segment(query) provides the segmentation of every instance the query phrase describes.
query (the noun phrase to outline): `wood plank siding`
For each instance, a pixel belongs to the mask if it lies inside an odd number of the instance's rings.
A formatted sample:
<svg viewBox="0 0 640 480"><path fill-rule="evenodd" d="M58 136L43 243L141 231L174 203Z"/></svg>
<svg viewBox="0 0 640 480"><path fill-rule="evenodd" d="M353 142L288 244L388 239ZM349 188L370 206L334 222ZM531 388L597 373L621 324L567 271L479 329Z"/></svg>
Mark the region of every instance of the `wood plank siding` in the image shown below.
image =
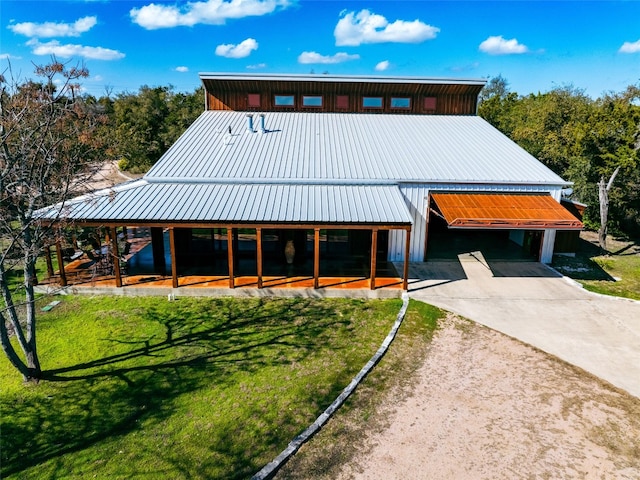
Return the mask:
<svg viewBox="0 0 640 480"><path fill-rule="evenodd" d="M206 94L207 110L224 110L265 112L272 111L295 111L320 112L418 114L459 115L476 115L477 97L482 86L465 84L381 83L361 81L357 82L316 81L272 80L235 80L203 78ZM276 95L292 95L294 99L294 106L276 106L274 100ZM382 108L364 107L362 99L365 97L382 97ZM322 106L303 106L303 96L322 96ZM392 106L392 98L410 98L409 108ZM250 106L249 94L260 95L260 106ZM340 104L338 97L348 97L348 106L344 109Z"/></svg>

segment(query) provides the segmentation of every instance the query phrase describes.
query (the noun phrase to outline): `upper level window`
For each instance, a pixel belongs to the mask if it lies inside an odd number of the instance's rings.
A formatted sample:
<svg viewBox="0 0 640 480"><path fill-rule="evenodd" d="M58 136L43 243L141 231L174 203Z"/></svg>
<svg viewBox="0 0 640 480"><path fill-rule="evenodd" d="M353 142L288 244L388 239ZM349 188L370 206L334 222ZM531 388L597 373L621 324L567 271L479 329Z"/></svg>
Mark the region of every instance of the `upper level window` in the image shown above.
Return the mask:
<svg viewBox="0 0 640 480"><path fill-rule="evenodd" d="M383 106L383 98L381 97L363 97L362 102L363 107L368 108L382 108Z"/></svg>
<svg viewBox="0 0 640 480"><path fill-rule="evenodd" d="M292 95L275 95L274 99L275 105L276 106L289 106L293 107L294 105L294 96Z"/></svg>
<svg viewBox="0 0 640 480"><path fill-rule="evenodd" d="M302 105L305 107L322 107L323 105L323 98L322 96L318 96L304 95L302 98Z"/></svg>
<svg viewBox="0 0 640 480"><path fill-rule="evenodd" d="M436 110L437 101L436 97L425 97L424 100L424 109L427 110L432 110L430 111Z"/></svg>
<svg viewBox="0 0 640 480"><path fill-rule="evenodd" d="M392 97L391 100L391 108L405 109L409 109L411 106L411 99L407 97Z"/></svg>
<svg viewBox="0 0 640 480"><path fill-rule="evenodd" d="M339 109L348 109L349 107L349 96L347 95L338 95L336 98L336 107Z"/></svg>
<svg viewBox="0 0 640 480"><path fill-rule="evenodd" d="M260 98L260 94L248 94L248 106L251 107L260 107L261 105Z"/></svg>

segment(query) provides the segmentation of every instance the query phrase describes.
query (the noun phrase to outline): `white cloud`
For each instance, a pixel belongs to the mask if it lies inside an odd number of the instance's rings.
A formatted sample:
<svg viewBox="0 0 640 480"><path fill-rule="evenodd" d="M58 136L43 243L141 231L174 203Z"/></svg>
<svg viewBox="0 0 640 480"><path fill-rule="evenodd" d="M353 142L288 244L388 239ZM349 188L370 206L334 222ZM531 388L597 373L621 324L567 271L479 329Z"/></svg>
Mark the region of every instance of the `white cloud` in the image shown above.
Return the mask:
<svg viewBox="0 0 640 480"><path fill-rule="evenodd" d="M622 46L619 48L618 52L621 53L636 53L640 52L640 40L639 40L635 42L624 42Z"/></svg>
<svg viewBox="0 0 640 480"><path fill-rule="evenodd" d="M344 52L339 52L331 56L322 55L316 52L304 52L299 55L298 60L299 64L336 64L348 61L360 59L360 56L356 54L348 54Z"/></svg>
<svg viewBox="0 0 640 480"><path fill-rule="evenodd" d="M175 71L183 73L189 71L188 67L184 66L179 66L175 68Z"/></svg>
<svg viewBox="0 0 640 480"><path fill-rule="evenodd" d="M81 57L89 59L102 60L117 60L125 57L125 54L118 51L101 47L94 47L72 44L61 45L56 39L46 43L40 43L34 39L26 43L32 47L32 53L36 55L53 55L65 58L76 57Z"/></svg>
<svg viewBox="0 0 640 480"><path fill-rule="evenodd" d="M257 64L249 65L245 68L250 69L262 69L267 67L267 64L265 63L261 63Z"/></svg>
<svg viewBox="0 0 640 480"><path fill-rule="evenodd" d="M390 62L387 60L385 60L380 62L375 66L375 70L378 71L386 71L390 66Z"/></svg>
<svg viewBox="0 0 640 480"><path fill-rule="evenodd" d="M97 24L97 16L87 16L77 20L73 23L56 23L52 22L38 23L27 22L9 25L8 28L17 34L21 34L33 38L69 37L77 37L88 31Z"/></svg>
<svg viewBox="0 0 640 480"><path fill-rule="evenodd" d="M357 13L353 12L347 13L343 11L334 31L337 46L357 46L368 43L418 43L435 38L440 29L424 23L418 20L410 21L397 20L391 23L383 16L372 13L368 10L364 9Z"/></svg>
<svg viewBox="0 0 640 480"><path fill-rule="evenodd" d="M251 16L262 16L273 12L278 8L286 8L291 5L291 0L204 0L206 1L189 2L182 8L175 5L161 5L152 3L140 8L134 8L130 10L130 16L133 22L148 30L163 28L171 28L179 26L193 26L197 24L208 24L219 25L224 24L227 19L236 19Z"/></svg>
<svg viewBox="0 0 640 480"><path fill-rule="evenodd" d="M19 56L15 56L7 53L3 53L1 54L0 55L0 60L10 60L14 59L15 60L19 60L23 58Z"/></svg>
<svg viewBox="0 0 640 480"><path fill-rule="evenodd" d="M506 40L501 36L490 36L479 45L479 50L485 53L492 55L524 54L528 52L528 46L521 44L515 39Z"/></svg>
<svg viewBox="0 0 640 480"><path fill-rule="evenodd" d="M252 51L257 50L258 48L258 42L252 38L248 38L236 45L232 44L223 44L216 47L215 53L216 55L228 58L244 58L250 55Z"/></svg>

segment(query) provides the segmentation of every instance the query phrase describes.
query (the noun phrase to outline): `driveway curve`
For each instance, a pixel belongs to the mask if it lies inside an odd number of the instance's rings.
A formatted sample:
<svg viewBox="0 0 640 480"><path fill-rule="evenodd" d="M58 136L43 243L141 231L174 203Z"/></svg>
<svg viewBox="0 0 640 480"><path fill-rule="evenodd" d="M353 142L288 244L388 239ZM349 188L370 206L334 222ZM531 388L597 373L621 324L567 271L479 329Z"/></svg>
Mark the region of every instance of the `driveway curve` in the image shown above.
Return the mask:
<svg viewBox="0 0 640 480"><path fill-rule="evenodd" d="M624 299L593 294L543 264L530 262L488 262L480 255L471 254L454 261L411 263L409 273L409 293L410 297L456 313L556 356L591 373L640 398L640 302Z"/></svg>

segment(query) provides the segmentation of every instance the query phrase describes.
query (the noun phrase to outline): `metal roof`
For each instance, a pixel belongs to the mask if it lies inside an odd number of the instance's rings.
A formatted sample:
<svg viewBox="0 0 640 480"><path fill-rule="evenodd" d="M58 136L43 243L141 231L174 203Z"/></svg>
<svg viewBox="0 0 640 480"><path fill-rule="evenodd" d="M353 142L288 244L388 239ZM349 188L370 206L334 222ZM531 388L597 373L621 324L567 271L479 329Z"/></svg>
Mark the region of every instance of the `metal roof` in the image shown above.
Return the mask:
<svg viewBox="0 0 640 480"><path fill-rule="evenodd" d="M128 221L147 222L249 223L378 224L411 225L412 219L405 201L397 186L387 185L337 185L283 184L277 185L259 184L165 183L151 183L144 180L139 180L77 198L64 204L40 211L40 218L54 220L60 214L71 220L107 223Z"/></svg>
<svg viewBox="0 0 640 480"><path fill-rule="evenodd" d="M512 229L543 229L547 228L566 229L582 229L583 225L580 221L558 202L549 195L478 193L433 193L431 197L442 215L451 228L489 228Z"/></svg>
<svg viewBox="0 0 640 480"><path fill-rule="evenodd" d="M254 132L248 130L247 112L225 111L207 111L202 114L144 177L151 182L173 181L196 182L246 182L254 180L269 182L285 181L290 183L314 181L325 184L383 182L529 184L563 186L569 184L479 116L458 116L281 112L271 112L265 115L266 133L261 133L259 115L254 115Z"/></svg>
<svg viewBox="0 0 640 480"><path fill-rule="evenodd" d="M483 87L487 82L486 79L479 78L473 79L468 79L437 77L395 76L340 75L288 74L256 74L236 73L214 72L199 72L200 80L241 81L271 81L294 82L339 83L366 83L389 84L420 84L449 85L471 85Z"/></svg>

